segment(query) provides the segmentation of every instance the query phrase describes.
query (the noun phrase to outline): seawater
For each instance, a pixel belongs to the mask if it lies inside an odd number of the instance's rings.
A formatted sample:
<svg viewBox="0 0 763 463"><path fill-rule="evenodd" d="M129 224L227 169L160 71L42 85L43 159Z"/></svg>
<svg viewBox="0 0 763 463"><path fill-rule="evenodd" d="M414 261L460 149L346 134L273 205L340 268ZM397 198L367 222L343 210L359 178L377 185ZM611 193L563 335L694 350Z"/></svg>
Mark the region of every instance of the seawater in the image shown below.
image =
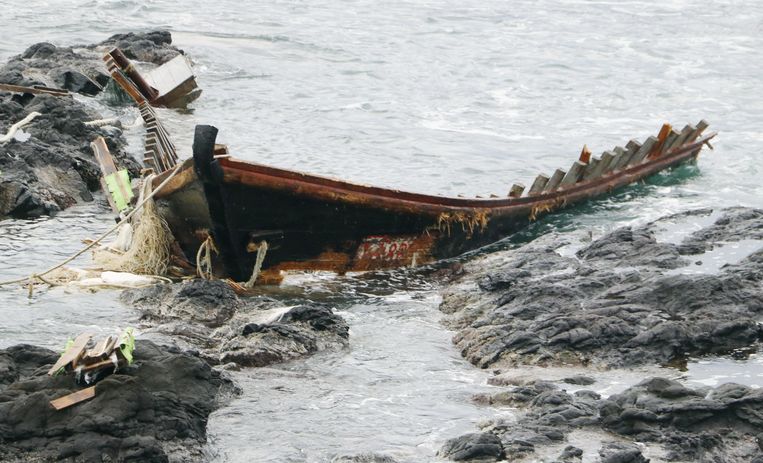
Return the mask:
<svg viewBox="0 0 763 463"><path fill-rule="evenodd" d="M98 42L115 33L166 28L193 61L203 95L185 112L158 110L183 154L187 157L195 124L213 124L236 156L281 167L401 189L445 195L505 195L510 185L570 165L585 144L596 153L656 133L663 121L679 126L705 118L718 133L715 151L704 150L696 166L685 166L603 200L592 202L541 221L503 245L510 246L551 230L590 230L594 235L621 225L644 223L670 213L701 207L762 206L760 154L763 150L763 18L763 4L755 1L707 1L700 8L688 1L485 1L470 5L454 1L319 1L189 2L112 0L0 1L0 61L41 40L63 45ZM234 373L245 393L210 419L209 456L214 461L326 461L336 454L383 451L403 461L430 461L444 439L474 430L479 421L513 411L479 408L468 397L487 390L488 372L476 369L461 359L439 321L437 287L415 273L394 272L370 277L309 276L270 295L288 301L330 300L351 325L351 348L269 368ZM23 342L60 348L67 337L81 331L109 332L137 321L137 313L119 303L117 292L68 291L60 288L28 294L23 288L0 289L0 348ZM114 223L102 196L94 203L79 206L51 218L0 221L0 277L9 279L52 264L79 249L83 238L96 236ZM662 371L696 385L735 381L759 387L763 383L758 353L746 359L695 359L686 372ZM613 393L643 376L601 376L601 392ZM130 123L137 115L135 108L111 108L98 99L86 103ZM133 154L140 153L140 131L127 132ZM723 256L712 255L712 272Z"/></svg>

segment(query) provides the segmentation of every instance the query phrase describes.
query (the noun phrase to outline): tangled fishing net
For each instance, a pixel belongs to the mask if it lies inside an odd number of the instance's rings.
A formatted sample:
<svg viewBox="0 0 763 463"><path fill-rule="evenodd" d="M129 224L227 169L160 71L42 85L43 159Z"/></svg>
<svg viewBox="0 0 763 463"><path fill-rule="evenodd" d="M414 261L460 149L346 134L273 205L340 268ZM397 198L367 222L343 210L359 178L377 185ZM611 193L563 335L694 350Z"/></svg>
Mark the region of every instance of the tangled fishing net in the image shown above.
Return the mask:
<svg viewBox="0 0 763 463"><path fill-rule="evenodd" d="M159 213L155 201L150 197L143 206L142 210L135 214L129 223L125 223L120 227L118 239L110 245L96 249L93 253L93 261L105 270L147 275L166 275L171 255L170 249L173 238L169 227ZM154 176L150 175L144 179L140 191L138 204L151 194L152 180Z"/></svg>

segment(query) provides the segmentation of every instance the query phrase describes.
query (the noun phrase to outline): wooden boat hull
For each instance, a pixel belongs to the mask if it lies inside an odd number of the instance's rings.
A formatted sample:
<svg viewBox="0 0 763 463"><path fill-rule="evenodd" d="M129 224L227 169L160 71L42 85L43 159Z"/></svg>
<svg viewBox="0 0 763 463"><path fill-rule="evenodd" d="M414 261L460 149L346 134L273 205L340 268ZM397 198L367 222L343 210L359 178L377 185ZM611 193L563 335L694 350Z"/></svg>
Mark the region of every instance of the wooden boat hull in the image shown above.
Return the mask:
<svg viewBox="0 0 763 463"><path fill-rule="evenodd" d="M181 171L157 197L161 210L187 257L193 259L201 243L211 234L222 261L216 273L241 281L247 280L252 273L260 243L266 240L268 249L262 267L275 275L283 270L329 270L337 272L376 270L423 264L461 254L499 240L524 227L538 216L575 203L602 195L694 158L712 135L676 148L653 159L553 191L527 197L495 199L444 198L365 186L254 164L214 154L214 141L217 131L213 126L198 126L194 146L194 158L180 166Z"/></svg>

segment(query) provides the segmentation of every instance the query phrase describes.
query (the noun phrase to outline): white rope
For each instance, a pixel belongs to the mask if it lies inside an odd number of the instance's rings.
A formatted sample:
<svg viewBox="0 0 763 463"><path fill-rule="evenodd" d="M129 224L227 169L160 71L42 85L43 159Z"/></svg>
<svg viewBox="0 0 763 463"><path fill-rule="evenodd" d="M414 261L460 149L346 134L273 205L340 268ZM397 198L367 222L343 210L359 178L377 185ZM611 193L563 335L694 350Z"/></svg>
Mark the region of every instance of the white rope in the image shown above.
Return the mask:
<svg viewBox="0 0 763 463"><path fill-rule="evenodd" d="M42 114L38 112L32 112L20 121L12 125L7 133L2 137L0 137L0 144L4 144L11 140L19 129L28 124L35 118Z"/></svg>
<svg viewBox="0 0 763 463"><path fill-rule="evenodd" d="M99 237L91 242L84 248L66 259L60 263L42 272L32 274L26 277L10 280L0 281L0 286L18 283L28 282L31 290L33 280L37 279L44 281L41 277L65 265L80 256L99 243L109 235L119 228L122 222L115 224L115 225ZM138 211L143 207L145 203L151 199L169 183L172 178L179 172L182 164L178 164L170 174L164 181L139 203L135 207L123 220L128 220Z"/></svg>
<svg viewBox="0 0 763 463"><path fill-rule="evenodd" d="M263 240L258 247L256 259L252 274L250 278L243 286L246 288L252 288L256 281L260 272L265 256L267 252L268 248L267 242Z"/></svg>
<svg viewBox="0 0 763 463"><path fill-rule="evenodd" d="M113 118L100 119L84 122L84 125L90 127L115 126L120 126L121 124L118 118L115 117Z"/></svg>

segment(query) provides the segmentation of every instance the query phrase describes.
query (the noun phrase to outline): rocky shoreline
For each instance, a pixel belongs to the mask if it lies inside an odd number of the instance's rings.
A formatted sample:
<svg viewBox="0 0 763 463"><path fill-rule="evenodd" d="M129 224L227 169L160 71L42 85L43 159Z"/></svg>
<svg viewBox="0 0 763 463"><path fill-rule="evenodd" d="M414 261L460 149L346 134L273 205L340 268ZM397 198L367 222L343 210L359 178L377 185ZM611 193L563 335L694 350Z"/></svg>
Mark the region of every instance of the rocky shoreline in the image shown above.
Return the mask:
<svg viewBox="0 0 763 463"><path fill-rule="evenodd" d="M110 78L102 61L103 53L115 46L120 47L129 58L160 64L183 52L172 46L170 32L157 31L140 34L118 34L98 44L60 47L44 42L33 45L0 68L0 83L24 86L43 85L69 90L76 96L70 97L8 93L0 90L0 134L4 135L13 124L36 112L40 114L28 125L23 128L24 134L0 145L0 217L31 218L54 214L75 204L93 200L92 192L100 190L100 171L89 144L98 136L104 137L118 167L127 169L133 178L139 175L140 165L127 151L127 144L119 124L108 125L100 127L88 126L86 122L104 119L87 100L94 97L104 100L104 90Z"/></svg>
<svg viewBox="0 0 763 463"><path fill-rule="evenodd" d="M760 390L732 383L693 390L667 378L649 377L622 392L606 397L582 388L568 394L564 388L590 385L594 380L585 376L564 379L561 386L543 378L527 379L514 368L525 365L544 367L578 367L592 371L643 366L683 367L688 358L706 355L741 356L756 351L763 336L763 209L734 208L718 211L706 209L666 217L642 227L623 227L585 244L574 234L551 234L509 251L495 253L466 264L462 275L446 289L440 309L448 315L445 324L457 331L453 340L465 358L478 367L494 369L493 383L501 392L475 397L475 402L491 407L518 407L519 420L498 419L484 424L482 431L447 441L440 456L459 461L534 461L542 454L545 461L575 462L583 458L610 463L658 461L763 461L759 439L763 430L763 395ZM584 431L598 435L601 445L597 455L585 455L580 448L563 445L571 433ZM721 266L719 253L726 247L748 249ZM689 222L705 225L689 234L682 231ZM555 460L548 453L559 450Z"/></svg>

